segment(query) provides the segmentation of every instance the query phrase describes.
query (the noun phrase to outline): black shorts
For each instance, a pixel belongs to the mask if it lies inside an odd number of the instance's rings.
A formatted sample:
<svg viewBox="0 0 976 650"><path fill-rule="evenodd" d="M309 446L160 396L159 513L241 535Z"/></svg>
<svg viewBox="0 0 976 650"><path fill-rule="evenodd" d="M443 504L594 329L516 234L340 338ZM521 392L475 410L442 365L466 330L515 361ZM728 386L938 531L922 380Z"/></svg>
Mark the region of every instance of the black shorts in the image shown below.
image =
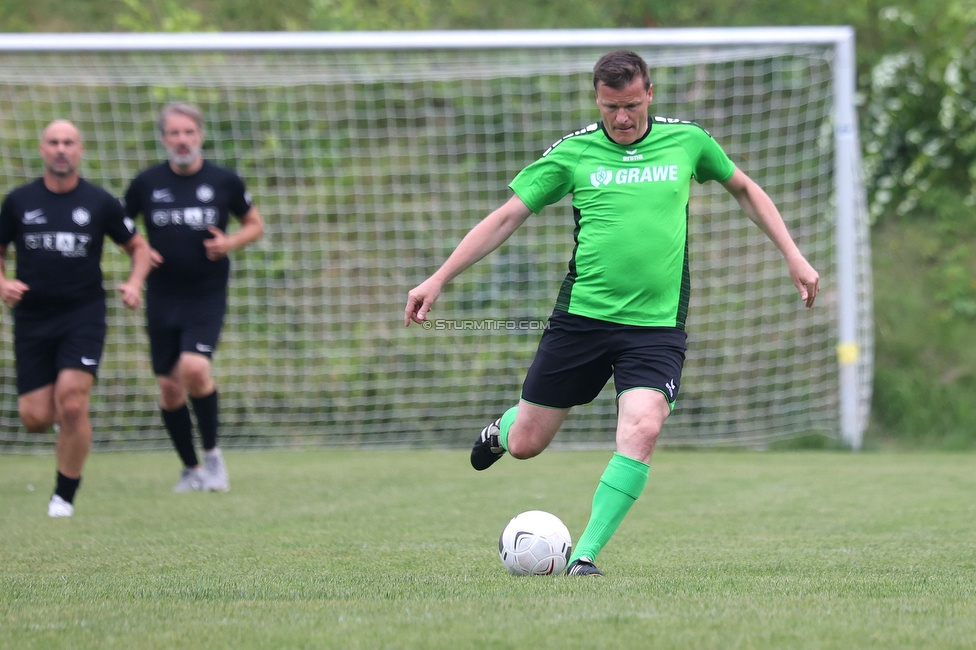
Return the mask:
<svg viewBox="0 0 976 650"><path fill-rule="evenodd" d="M568 408L593 401L613 375L617 396L632 388L645 388L661 391L672 406L677 398L687 345L687 335L682 329L663 327L646 327L623 325L575 315L556 310L551 316L523 385L521 398L527 402L553 408Z"/></svg>
<svg viewBox="0 0 976 650"><path fill-rule="evenodd" d="M87 371L96 377L104 347L107 327L106 322L106 307L104 299L92 301L59 314L37 314L15 309L14 326L15 350L18 394L22 395L55 382L60 371L69 368Z"/></svg>
<svg viewBox="0 0 976 650"><path fill-rule="evenodd" d="M153 371L157 376L170 374L176 365L182 352L192 352L211 358L217 347L224 320L226 308L226 291L196 296L174 296L148 293L146 303L147 328Z"/></svg>

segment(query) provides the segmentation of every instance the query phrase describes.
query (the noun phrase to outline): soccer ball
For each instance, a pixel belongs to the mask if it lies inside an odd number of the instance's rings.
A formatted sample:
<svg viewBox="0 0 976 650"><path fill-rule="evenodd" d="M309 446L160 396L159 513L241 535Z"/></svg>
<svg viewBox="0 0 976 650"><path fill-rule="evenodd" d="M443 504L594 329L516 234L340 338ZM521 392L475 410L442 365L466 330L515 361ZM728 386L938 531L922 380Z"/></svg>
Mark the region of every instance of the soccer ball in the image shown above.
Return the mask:
<svg viewBox="0 0 976 650"><path fill-rule="evenodd" d="M558 517L545 511L534 510L521 513L512 519L503 530L499 539L499 555L502 563L510 573L517 575L548 575L561 573L565 568L571 555L572 540L568 529Z"/></svg>

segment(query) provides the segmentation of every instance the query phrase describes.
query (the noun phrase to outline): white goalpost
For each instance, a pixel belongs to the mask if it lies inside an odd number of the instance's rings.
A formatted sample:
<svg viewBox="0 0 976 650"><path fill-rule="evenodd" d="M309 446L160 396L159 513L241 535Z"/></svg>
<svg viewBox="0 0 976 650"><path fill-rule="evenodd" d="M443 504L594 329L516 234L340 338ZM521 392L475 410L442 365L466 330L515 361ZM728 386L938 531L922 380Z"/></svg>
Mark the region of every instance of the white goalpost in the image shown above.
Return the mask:
<svg viewBox="0 0 976 650"><path fill-rule="evenodd" d="M677 407L661 437L664 446L759 446L816 433L859 449L870 407L873 360L870 252L855 108L854 32L848 27L817 28L679 29L438 32L0 35L0 194L41 175L36 143L43 126L56 117L74 120L86 141L82 175L119 196L137 171L164 158L153 124L166 101L187 100L202 107L207 122L205 156L243 176L267 224L265 239L234 255L228 316L214 365L222 403L222 444L229 447L316 446L469 446L478 430L514 403L572 253L573 218L568 198L532 217L503 247L452 282L435 305L430 329L401 324L406 293L439 265L467 230L510 196L507 183L557 139L598 119L591 84L593 62L608 49L632 48L648 60L655 89L652 114L697 122L712 133L738 166L759 182L776 202L798 244L822 276L823 292L812 311L801 306L781 255L717 183L692 187L689 225L692 278L688 357ZM160 420L141 313L127 312L111 290L126 271L126 256L107 246L104 265L109 296L109 334L92 406L96 450L170 448ZM0 453L49 451L54 436L26 434L17 417L11 313L3 309L0 326ZM595 402L575 409L556 442L563 447L611 447L615 410L612 382Z"/></svg>

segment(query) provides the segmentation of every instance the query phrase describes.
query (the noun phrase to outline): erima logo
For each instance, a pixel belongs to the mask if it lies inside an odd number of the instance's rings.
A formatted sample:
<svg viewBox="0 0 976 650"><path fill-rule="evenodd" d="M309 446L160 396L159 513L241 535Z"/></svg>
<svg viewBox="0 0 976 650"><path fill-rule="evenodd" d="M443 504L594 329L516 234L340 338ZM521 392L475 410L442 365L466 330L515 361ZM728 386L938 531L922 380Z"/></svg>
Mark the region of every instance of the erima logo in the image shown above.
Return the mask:
<svg viewBox="0 0 976 650"><path fill-rule="evenodd" d="M81 363L86 366L94 366L98 364L97 360L88 357L82 356L81 359Z"/></svg>
<svg viewBox="0 0 976 650"><path fill-rule="evenodd" d="M625 150L627 155L622 157L622 161L627 162L632 162L636 161L643 160L643 154L638 154L638 149L633 150Z"/></svg>
<svg viewBox="0 0 976 650"><path fill-rule="evenodd" d="M154 202L163 202L168 203L174 201L174 198L169 189L153 189L151 197Z"/></svg>
<svg viewBox="0 0 976 650"><path fill-rule="evenodd" d="M667 383L666 382L665 386L668 390L670 398L673 399L675 395L676 386L674 378Z"/></svg>
<svg viewBox="0 0 976 650"><path fill-rule="evenodd" d="M213 347L202 343L197 343L195 347L199 352L204 353L208 353L213 351Z"/></svg>
<svg viewBox="0 0 976 650"><path fill-rule="evenodd" d="M47 222L43 209L34 209L36 210L31 210L24 213L22 222L27 225L37 225L46 224Z"/></svg>

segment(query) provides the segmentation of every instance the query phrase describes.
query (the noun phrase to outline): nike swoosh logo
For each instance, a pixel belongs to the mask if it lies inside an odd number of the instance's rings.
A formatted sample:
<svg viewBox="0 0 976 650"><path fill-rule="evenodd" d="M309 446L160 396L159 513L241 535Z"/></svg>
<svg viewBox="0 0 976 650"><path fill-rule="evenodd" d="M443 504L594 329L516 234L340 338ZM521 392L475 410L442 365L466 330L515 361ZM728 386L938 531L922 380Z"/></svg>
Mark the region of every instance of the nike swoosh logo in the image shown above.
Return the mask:
<svg viewBox="0 0 976 650"><path fill-rule="evenodd" d="M98 364L98 360L92 359L85 356L81 357L81 363L86 366L94 366Z"/></svg>
<svg viewBox="0 0 976 650"><path fill-rule="evenodd" d="M196 348L199 352L203 353L212 352L213 348L211 346L200 343L196 343Z"/></svg>
<svg viewBox="0 0 976 650"><path fill-rule="evenodd" d="M160 190L155 190L155 188L152 192L152 200L160 202L173 202L173 197L171 193L168 189Z"/></svg>
<svg viewBox="0 0 976 650"><path fill-rule="evenodd" d="M43 219L44 215L43 209L35 209L24 213L23 220L24 223L33 223Z"/></svg>

